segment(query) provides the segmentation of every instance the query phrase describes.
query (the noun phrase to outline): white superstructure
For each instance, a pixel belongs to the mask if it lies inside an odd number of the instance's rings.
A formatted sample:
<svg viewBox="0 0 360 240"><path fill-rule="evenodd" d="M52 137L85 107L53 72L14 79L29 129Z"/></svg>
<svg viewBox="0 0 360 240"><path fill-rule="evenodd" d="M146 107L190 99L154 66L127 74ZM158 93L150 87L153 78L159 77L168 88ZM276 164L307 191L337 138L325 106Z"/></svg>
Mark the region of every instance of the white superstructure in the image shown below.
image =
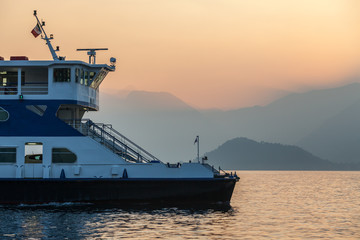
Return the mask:
<svg viewBox="0 0 360 240"><path fill-rule="evenodd" d="M208 165L197 162L192 162L173 164L165 164L108 125L95 123L88 119L82 119L85 111L97 111L99 107L99 87L108 73L115 70L115 58L110 65L102 64L95 64L95 49L89 49L90 61L86 63L81 61L68 61L63 57L58 57L50 42L53 36L48 37L36 16L40 29L53 57L52 61L30 61L27 57L19 56L11 57L9 61L0 57L0 178L35 179L68 178L74 179L95 178L147 178L151 179L162 178L213 178L218 172Z"/></svg>

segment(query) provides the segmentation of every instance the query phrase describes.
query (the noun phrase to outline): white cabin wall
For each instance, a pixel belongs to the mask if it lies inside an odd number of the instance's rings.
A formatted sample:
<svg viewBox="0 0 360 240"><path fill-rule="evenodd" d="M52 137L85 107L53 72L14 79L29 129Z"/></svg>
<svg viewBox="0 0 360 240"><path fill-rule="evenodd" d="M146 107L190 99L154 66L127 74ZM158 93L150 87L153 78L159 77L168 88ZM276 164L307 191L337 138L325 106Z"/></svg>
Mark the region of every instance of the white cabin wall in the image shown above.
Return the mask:
<svg viewBox="0 0 360 240"><path fill-rule="evenodd" d="M49 91L49 97L55 99L75 99L76 97L76 84L73 82L53 82L52 80L52 86L53 84L51 91Z"/></svg>
<svg viewBox="0 0 360 240"><path fill-rule="evenodd" d="M43 163L51 158L52 148L67 148L73 152L77 155L77 162L74 164L95 164L99 163L104 164L114 164L127 163L126 161L97 142L91 138L86 136L78 136L70 137L72 136L56 137L11 137L8 136L4 137L0 137L0 146L8 146L17 147L17 164L24 164L24 159L25 153L24 151L26 142L39 142L43 143L43 155L44 153ZM49 162L51 164L51 159ZM47 154L45 157L45 153Z"/></svg>
<svg viewBox="0 0 360 240"><path fill-rule="evenodd" d="M137 163L115 164L114 165L108 164L101 164L100 162L96 164L70 165L72 164L56 164L51 167L51 177L58 178L60 175L63 169L67 178L82 178L86 177L95 178L122 178L125 168L129 179L134 178L204 178L213 178L213 172L198 163L190 163L184 164L178 168L169 168L165 165L161 163ZM75 168L80 168L80 174L78 175L74 174ZM118 171L113 171L114 168Z"/></svg>
<svg viewBox="0 0 360 240"><path fill-rule="evenodd" d="M12 164L12 165L4 163L0 163L0 178L14 178L16 176L16 172L17 168L16 165Z"/></svg>
<svg viewBox="0 0 360 240"><path fill-rule="evenodd" d="M7 164L2 162L0 172L0 178L10 178L15 177L20 178L24 177L25 142L39 142L43 143L43 161L41 165L43 174L42 178L59 178L62 170L64 169L67 178L121 178L125 168L129 178L213 178L213 172L198 163L184 163L178 168L170 168L161 163L129 163L106 148L94 140L88 137L0 137L0 145L5 146L17 147L17 159L16 163ZM52 148L66 148L77 155L77 162L68 164L51 164Z"/></svg>

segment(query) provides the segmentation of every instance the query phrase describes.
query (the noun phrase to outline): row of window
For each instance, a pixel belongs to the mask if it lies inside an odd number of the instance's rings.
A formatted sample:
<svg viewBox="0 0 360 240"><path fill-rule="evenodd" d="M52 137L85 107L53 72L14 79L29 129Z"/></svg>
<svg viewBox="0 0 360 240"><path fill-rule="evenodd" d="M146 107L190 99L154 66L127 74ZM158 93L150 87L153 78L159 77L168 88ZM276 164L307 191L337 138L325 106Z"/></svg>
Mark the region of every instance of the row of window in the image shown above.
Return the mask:
<svg viewBox="0 0 360 240"><path fill-rule="evenodd" d="M75 163L77 159L77 158L76 154L70 151L69 149L65 148L53 148L52 151L52 163ZM16 163L16 148L0 148L0 163ZM25 156L25 163L42 163L42 154L30 154Z"/></svg>
<svg viewBox="0 0 360 240"><path fill-rule="evenodd" d="M0 70L0 90L5 92L3 94L17 94L18 78L18 71L10 71ZM75 82L84 85L89 86L93 80L96 74L96 71L89 71L85 69L81 68L75 68ZM53 82L71 82L71 68L53 68ZM23 70L21 73L21 84L24 85L25 83L25 73ZM38 83L37 81L33 83Z"/></svg>
<svg viewBox="0 0 360 240"><path fill-rule="evenodd" d="M80 84L83 85L89 86L96 74L96 72L92 71L88 71L81 68L76 68L75 71L75 82ZM71 80L71 69L69 68L56 68L53 70L54 76L53 74L54 78L53 78L55 82L70 82Z"/></svg>

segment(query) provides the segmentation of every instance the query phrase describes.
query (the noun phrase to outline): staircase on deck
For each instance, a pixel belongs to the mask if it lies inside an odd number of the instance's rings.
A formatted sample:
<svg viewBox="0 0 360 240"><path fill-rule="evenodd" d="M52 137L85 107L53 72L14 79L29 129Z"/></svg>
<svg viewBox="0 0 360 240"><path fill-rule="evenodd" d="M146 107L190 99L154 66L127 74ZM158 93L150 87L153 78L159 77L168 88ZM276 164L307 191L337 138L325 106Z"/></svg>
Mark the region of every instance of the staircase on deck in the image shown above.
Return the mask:
<svg viewBox="0 0 360 240"><path fill-rule="evenodd" d="M160 160L136 144L113 128L111 124L95 123L89 119L79 119L73 120L66 120L65 122L70 125L83 134L90 137L121 157L130 162L137 163L142 163L161 162ZM203 162L202 165L214 173L214 177L218 177L229 176L229 174L219 168L218 170L208 164ZM176 168L180 166L180 164L171 164L167 163L166 166Z"/></svg>
<svg viewBox="0 0 360 240"><path fill-rule="evenodd" d="M70 125L76 129L83 134L90 137L118 155L130 162L143 163L157 162L161 162L160 160L136 144L114 129L111 124L95 123L88 119L84 119L78 120L65 121Z"/></svg>

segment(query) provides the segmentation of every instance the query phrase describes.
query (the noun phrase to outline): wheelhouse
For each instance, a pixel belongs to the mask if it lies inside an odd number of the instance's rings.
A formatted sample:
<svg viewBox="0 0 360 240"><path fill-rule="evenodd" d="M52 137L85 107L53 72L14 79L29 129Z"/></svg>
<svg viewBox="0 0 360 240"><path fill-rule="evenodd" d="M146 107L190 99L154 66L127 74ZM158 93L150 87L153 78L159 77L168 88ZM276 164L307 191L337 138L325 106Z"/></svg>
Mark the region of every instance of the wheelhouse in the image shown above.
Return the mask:
<svg viewBox="0 0 360 240"><path fill-rule="evenodd" d="M75 100L81 102L91 108L98 109L98 99L99 87L109 71L114 71L115 67L102 64L89 64L79 61L30 61L25 57L18 57L14 59L22 59L20 60L0 61L0 99L52 99Z"/></svg>

